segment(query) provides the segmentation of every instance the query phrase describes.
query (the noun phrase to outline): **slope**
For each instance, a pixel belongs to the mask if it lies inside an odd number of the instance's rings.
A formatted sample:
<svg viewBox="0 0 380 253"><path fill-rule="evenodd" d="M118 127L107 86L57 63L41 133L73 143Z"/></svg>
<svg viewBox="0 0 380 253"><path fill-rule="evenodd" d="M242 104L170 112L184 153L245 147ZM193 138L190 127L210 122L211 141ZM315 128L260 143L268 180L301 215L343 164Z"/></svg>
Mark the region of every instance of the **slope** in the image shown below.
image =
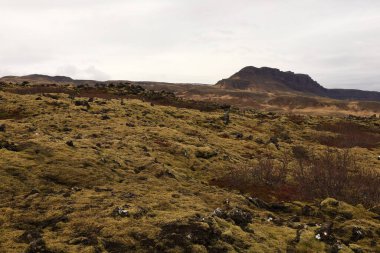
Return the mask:
<svg viewBox="0 0 380 253"><path fill-rule="evenodd" d="M369 252L379 251L380 224L376 214L359 205L353 206L332 199L301 202L294 199L283 201L278 194L268 192L259 199L252 193L245 193L220 187L211 183L236 169L256 164L259 158L267 157L279 161L284 151L290 154L293 146L302 145L312 147L318 152L326 147L315 137L334 134L314 127L328 121L332 123L345 119L310 116L301 118L254 111L231 110L229 124L224 124L222 109L215 108L206 112L190 109L159 105L135 99L122 98L104 99L99 95L91 98L73 96L61 93L43 93L21 95L0 91L0 181L0 252L199 252L307 252L311 249L315 252L329 251L339 247L344 253L360 249ZM380 168L380 161L374 159L380 151L379 146L368 148L362 143L350 143L354 153L361 157L360 165L364 168ZM375 126L380 123L378 118L355 118L353 123L365 126L372 142L379 133Z"/></svg>

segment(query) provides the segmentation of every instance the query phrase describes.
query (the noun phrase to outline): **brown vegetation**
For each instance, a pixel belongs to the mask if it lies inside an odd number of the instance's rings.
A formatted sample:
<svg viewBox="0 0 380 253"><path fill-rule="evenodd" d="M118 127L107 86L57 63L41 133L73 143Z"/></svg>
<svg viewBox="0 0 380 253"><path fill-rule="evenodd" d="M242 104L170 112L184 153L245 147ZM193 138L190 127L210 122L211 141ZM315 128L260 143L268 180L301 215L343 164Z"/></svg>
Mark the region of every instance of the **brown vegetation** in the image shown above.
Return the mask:
<svg viewBox="0 0 380 253"><path fill-rule="evenodd" d="M316 107L320 107L325 106L325 104L319 101L316 98L299 96L294 97L290 96L279 96L273 99L272 99L267 103L272 104L279 106L286 106L292 109L297 108Z"/></svg>
<svg viewBox="0 0 380 253"><path fill-rule="evenodd" d="M257 165L249 167L232 169L231 172L217 179L214 179L211 183L218 186L238 190L243 193L249 193L254 196L270 201L272 195L279 199L288 200L292 198L294 188L286 186L287 177L289 172L288 169L288 162L287 158L281 161L277 161L273 159L266 158L259 160Z"/></svg>
<svg viewBox="0 0 380 253"><path fill-rule="evenodd" d="M380 140L380 134L379 130L358 124L358 123L346 121L339 121L341 122L329 123L322 123L318 125L316 129L319 131L330 132L336 135L325 135L321 134L316 137L319 142L323 145L330 146L328 147L347 148L359 147L366 148L375 148L379 146Z"/></svg>
<svg viewBox="0 0 380 253"><path fill-rule="evenodd" d="M380 102L370 101L359 101L358 103L358 107L362 110L374 111L375 112L380 112Z"/></svg>
<svg viewBox="0 0 380 253"><path fill-rule="evenodd" d="M290 162L289 157L285 154L281 160L265 159L259 160L258 164L251 167L243 168L238 168L220 178L216 179L212 183L219 186L238 190L244 193L249 193L255 196L268 200L274 197L280 200L304 200L323 199L329 197L343 200L349 203L356 204L360 203L369 206L378 204L380 201L380 190L377 185L380 185L380 173L373 171L364 170L358 164L358 157L354 155L348 150L341 151L334 149L327 149L320 153L313 153L301 146L295 146L293 149L293 170L290 170Z"/></svg>
<svg viewBox="0 0 380 253"><path fill-rule="evenodd" d="M36 85L28 87L18 88L10 88L6 91L22 95L40 94L61 93L79 97L110 99L140 99L147 102L151 102L153 104L168 106L174 106L180 108L194 109L202 111L214 111L225 107L225 104L221 104L205 101L188 100L177 97L174 93L165 91L156 91L144 89L142 86L130 84L121 83L115 86L113 83L109 83L107 89L105 84L99 87L87 87L83 85L73 88L51 85L52 86L42 85Z"/></svg>
<svg viewBox="0 0 380 253"><path fill-rule="evenodd" d="M77 92L73 95L40 91L35 95L20 95L0 90L0 110L4 116L0 123L0 252L268 252L329 252L337 245L345 252L358 247L365 252L379 252L380 223L373 212L369 212L362 205L352 206L338 200L318 200L326 195L339 197L355 203L363 203L369 206L378 196L378 177L372 170L379 168L380 163L377 159L380 147L371 149L357 148L350 150L356 166L351 168L351 158L344 159L343 164L338 163L345 155L324 158L323 146L312 138L315 133L337 135L326 130L317 131L315 126L342 121L337 117L293 116L233 108L229 112L229 124L225 124L225 107L204 113L199 110L177 109L186 105L201 106L189 100L172 98L171 93L152 92L133 86L118 87L118 83L112 88L67 88ZM366 132L376 135L380 118L351 117L347 120L361 125ZM317 225L326 222L334 222L334 231L328 231L328 243L315 237L322 228ZM319 176L333 188L326 193L312 190L311 184L318 185ZM336 195L333 186L340 177L351 181L345 185L339 184ZM362 228L361 237L352 236L353 226ZM303 180L302 175L314 180L306 185L297 184L298 180ZM160 106L160 97L166 97L173 106ZM350 167L341 174L328 176L342 166ZM321 167L326 165L332 160L331 169ZM297 190L308 187L302 195ZM346 214L343 220L337 214ZM301 166L305 174L299 175ZM207 183L214 177L213 185Z"/></svg>
<svg viewBox="0 0 380 253"><path fill-rule="evenodd" d="M300 155L296 157L298 164L295 169L293 179L298 188L299 198L310 200L317 198L325 198L330 197L343 200L349 203L357 204L360 203L369 206L380 203L380 188L377 187L380 185L380 174L377 172L363 169L358 165L359 160L357 156L353 155L349 150L326 149L320 154L311 153L306 155Z"/></svg>

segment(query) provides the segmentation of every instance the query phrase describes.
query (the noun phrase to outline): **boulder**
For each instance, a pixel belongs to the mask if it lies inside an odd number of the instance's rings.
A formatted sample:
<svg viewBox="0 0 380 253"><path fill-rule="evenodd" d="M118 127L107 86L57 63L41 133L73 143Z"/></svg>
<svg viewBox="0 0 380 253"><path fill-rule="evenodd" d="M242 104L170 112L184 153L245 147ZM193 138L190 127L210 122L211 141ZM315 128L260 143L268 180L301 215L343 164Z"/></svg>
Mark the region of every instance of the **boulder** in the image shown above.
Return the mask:
<svg viewBox="0 0 380 253"><path fill-rule="evenodd" d="M45 242L43 239L39 238L40 239L35 240L29 244L29 245L25 251L25 253L53 253L53 252L47 249Z"/></svg>
<svg viewBox="0 0 380 253"><path fill-rule="evenodd" d="M204 150L197 150L195 154L196 157L198 158L209 159L217 155L217 152L216 151Z"/></svg>
<svg viewBox="0 0 380 253"><path fill-rule="evenodd" d="M350 239L352 242L356 242L360 240L365 238L366 237L366 233L362 228L358 227L353 227L352 230L352 235Z"/></svg>
<svg viewBox="0 0 380 253"><path fill-rule="evenodd" d="M207 222L187 221L183 220L171 222L163 225L160 232L159 237L159 243L155 246L159 252L169 252L168 249L183 248L190 248L194 245L201 245L206 248L209 249L218 242L220 238L222 233L215 225L215 221L211 219Z"/></svg>
<svg viewBox="0 0 380 253"><path fill-rule="evenodd" d="M338 216L347 220L353 219L354 207L346 203L341 201L337 201L336 199L331 198L327 198L320 203L320 209L322 213L334 218Z"/></svg>
<svg viewBox="0 0 380 253"><path fill-rule="evenodd" d="M158 178L166 177L169 178L176 179L176 177L173 172L169 171L171 170L165 169L167 170L162 170L154 175Z"/></svg>
<svg viewBox="0 0 380 253"><path fill-rule="evenodd" d="M15 144L15 143L2 140L0 140L0 149L4 149L15 152L19 151L18 147Z"/></svg>
<svg viewBox="0 0 380 253"><path fill-rule="evenodd" d="M41 230L39 229L31 229L26 231L22 234L16 239L16 242L21 243L30 243L39 239L42 237L41 234Z"/></svg>
<svg viewBox="0 0 380 253"><path fill-rule="evenodd" d="M252 204L258 208L264 209L268 210L269 208L269 204L264 201L258 198L251 197L247 197L247 200Z"/></svg>
<svg viewBox="0 0 380 253"><path fill-rule="evenodd" d="M81 100L77 100L74 102L75 106L83 106L90 107L90 105L88 101Z"/></svg>
<svg viewBox="0 0 380 253"><path fill-rule="evenodd" d="M66 146L67 145L71 147L74 147L74 144L72 140L70 140L66 142Z"/></svg>
<svg viewBox="0 0 380 253"><path fill-rule="evenodd" d="M215 209L212 215L222 218L226 220L231 220L237 225L241 227L245 227L250 223L252 222L252 214L249 212L245 210L236 207L229 210L224 210L219 208Z"/></svg>
<svg viewBox="0 0 380 253"><path fill-rule="evenodd" d="M89 240L90 242L89 238L85 237L80 237L72 239L68 242L71 245L85 244L83 245L89 244Z"/></svg>
<svg viewBox="0 0 380 253"><path fill-rule="evenodd" d="M368 211L372 212L378 215L380 215L380 205L376 205L376 206L371 207Z"/></svg>
<svg viewBox="0 0 380 253"><path fill-rule="evenodd" d="M315 238L318 240L331 244L335 242L335 238L333 235L333 223L331 222L326 222L322 224L321 227L316 230L315 234Z"/></svg>
<svg viewBox="0 0 380 253"><path fill-rule="evenodd" d="M101 120L107 120L112 119L107 115L102 115Z"/></svg>
<svg viewBox="0 0 380 253"><path fill-rule="evenodd" d="M112 212L112 216L115 217L128 217L130 216L130 212L126 209L122 207L116 207Z"/></svg>

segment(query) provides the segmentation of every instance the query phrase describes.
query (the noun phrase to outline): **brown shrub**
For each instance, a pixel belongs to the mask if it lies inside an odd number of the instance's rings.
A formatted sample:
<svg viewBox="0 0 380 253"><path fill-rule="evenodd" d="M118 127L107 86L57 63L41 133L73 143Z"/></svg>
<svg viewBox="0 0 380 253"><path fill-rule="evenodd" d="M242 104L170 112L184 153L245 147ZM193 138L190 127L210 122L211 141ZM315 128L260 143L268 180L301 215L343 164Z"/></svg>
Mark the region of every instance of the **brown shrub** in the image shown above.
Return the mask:
<svg viewBox="0 0 380 253"><path fill-rule="evenodd" d="M35 94L50 93L63 93L70 94L74 92L64 87L49 87L41 85L35 85L37 86L29 87L17 88L6 90L8 91L16 94L23 95Z"/></svg>
<svg viewBox="0 0 380 253"><path fill-rule="evenodd" d="M291 122L295 124L300 125L305 122L305 116L296 114L288 114L287 117L289 120Z"/></svg>
<svg viewBox="0 0 380 253"><path fill-rule="evenodd" d="M285 160L280 161L280 163L276 163L273 159L262 159L257 166L252 168L252 173L257 182L264 185L274 187L284 184L286 180L288 173L288 160L283 159Z"/></svg>
<svg viewBox="0 0 380 253"><path fill-rule="evenodd" d="M370 133L377 132L364 125L355 122L347 121L340 121L338 122L333 122L335 123L330 122L326 122L319 124L316 128L316 130L321 131L327 131L342 134L349 134L353 132L372 132Z"/></svg>
<svg viewBox="0 0 380 253"><path fill-rule="evenodd" d="M326 131L331 132L336 134L335 136L327 135L320 135L316 136L317 141L322 144L330 147L345 148L359 147L366 148L375 148L379 146L380 140L380 131L357 123L351 122L341 121L343 122L331 123L325 123L318 126L315 130L322 131Z"/></svg>
<svg viewBox="0 0 380 253"><path fill-rule="evenodd" d="M350 179L353 187L351 190L351 195L347 195L348 202L357 203L361 203L367 206L372 206L376 205L380 203L380 191L379 187L380 183L380 174L374 171L370 171L360 170L352 175Z"/></svg>
<svg viewBox="0 0 380 253"><path fill-rule="evenodd" d="M294 172L294 179L300 190L300 194L304 197L310 199L318 197L335 197L340 199L343 195L343 190L348 183L349 175L349 170L358 170L356 160L347 151L343 152L335 152L328 149L318 156L314 155L307 159L301 158L297 158L300 164L304 164L297 167Z"/></svg>
<svg viewBox="0 0 380 253"><path fill-rule="evenodd" d="M358 157L354 155L348 150L341 151L334 149L327 149L319 155L312 155L306 158L302 158L298 157L299 165L295 168L293 179L299 190L298 191L301 199L312 200L316 198L325 198L330 197L345 201L354 204L360 203L369 206L380 202L380 190L378 186L380 183L380 174L373 171L365 170L358 165Z"/></svg>
<svg viewBox="0 0 380 253"><path fill-rule="evenodd" d="M370 101L361 101L359 102L358 103L358 107L362 110L367 110L375 112L380 112L380 102Z"/></svg>
<svg viewBox="0 0 380 253"><path fill-rule="evenodd" d="M314 154L305 148L300 146L293 147L293 153L295 160L293 172L289 173L289 159L286 153L281 160L265 159L260 160L256 166L244 168L239 168L235 169L228 174L211 182L213 184L222 187L238 190L243 193L248 193L261 198L268 200L275 196L278 200L306 200L311 201L315 199L322 199L330 197L345 201L354 204L362 204L366 206L377 205L380 201L380 174L372 171L361 168L358 164L358 157L354 155L348 150L327 149L321 153Z"/></svg>
<svg viewBox="0 0 380 253"><path fill-rule="evenodd" d="M4 108L0 108L0 120L11 119L21 119L27 116L24 110L20 109L7 110Z"/></svg>
<svg viewBox="0 0 380 253"><path fill-rule="evenodd" d="M317 99L311 97L297 96L278 96L268 101L269 104L279 106L281 107L286 106L290 108L291 109L296 109L296 108L300 109L310 107L322 107L326 105L327 104L322 102Z"/></svg>
<svg viewBox="0 0 380 253"><path fill-rule="evenodd" d="M289 187L285 185L287 180L289 160L288 156L284 154L284 156L279 160L277 160L266 158L259 160L258 164L254 166L242 168L235 168L229 173L219 178L212 181L211 183L220 187L237 190L243 193L248 193L264 199L270 199L272 195L282 199L289 199L288 194L282 190Z"/></svg>

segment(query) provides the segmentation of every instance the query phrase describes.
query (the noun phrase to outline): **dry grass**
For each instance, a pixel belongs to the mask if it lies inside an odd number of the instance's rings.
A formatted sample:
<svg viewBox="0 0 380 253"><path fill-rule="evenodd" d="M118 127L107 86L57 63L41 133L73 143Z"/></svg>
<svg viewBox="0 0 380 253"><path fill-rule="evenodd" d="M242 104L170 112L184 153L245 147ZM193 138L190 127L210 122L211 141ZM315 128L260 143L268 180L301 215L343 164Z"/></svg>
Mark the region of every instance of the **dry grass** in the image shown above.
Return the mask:
<svg viewBox="0 0 380 253"><path fill-rule="evenodd" d="M303 249L309 245L317 250L327 245L308 235L314 234L314 227L307 227L298 244L292 245L289 241L296 236L297 224L290 221L306 203L287 202L289 213L270 211L253 206L241 193L208 184L210 180L228 174L232 168L247 168L255 171L251 177L258 182L258 187L248 191L253 197L269 192L280 199L291 198L295 190L284 185L284 166L282 152L294 145L303 144L319 150L321 145L304 137L314 132L313 126L327 120L320 117L307 117L301 125L291 123L286 116L248 111L231 110L230 124L225 125L221 118L225 112L221 109L214 109L207 112L175 106L163 106L135 99L94 98L93 102L87 97L71 99L68 94L35 94L21 95L0 91L0 109L8 115L0 120L0 125L5 124L5 132L0 131L0 140L15 144L18 149L0 148L0 252L23 252L40 238L50 252L151 252L159 249L163 252L199 250L214 252L283 252L290 246ZM352 206L355 221L341 221L342 230L351 232L351 223L369 229L374 235L379 226L371 213ZM380 148L353 150L365 161L359 165L364 169L377 168L380 164L375 158ZM327 214L322 213L322 217L302 216L300 224L321 223L321 219L332 220ZM270 141L274 134L288 134L289 140L278 139L278 148ZM252 217L246 227L239 226L239 218ZM368 239L357 242L364 249L372 247ZM236 171L238 186L248 178ZM89 106L75 105L75 100L88 101ZM307 203L317 210L320 203ZM230 215L216 216L219 210ZM10 117L19 111L23 117ZM276 223L267 220L269 216L274 216ZM161 239L169 240L167 244L162 244ZM174 228L165 234L167 227ZM290 173L295 168L288 166ZM215 239L209 241L209 234Z"/></svg>

